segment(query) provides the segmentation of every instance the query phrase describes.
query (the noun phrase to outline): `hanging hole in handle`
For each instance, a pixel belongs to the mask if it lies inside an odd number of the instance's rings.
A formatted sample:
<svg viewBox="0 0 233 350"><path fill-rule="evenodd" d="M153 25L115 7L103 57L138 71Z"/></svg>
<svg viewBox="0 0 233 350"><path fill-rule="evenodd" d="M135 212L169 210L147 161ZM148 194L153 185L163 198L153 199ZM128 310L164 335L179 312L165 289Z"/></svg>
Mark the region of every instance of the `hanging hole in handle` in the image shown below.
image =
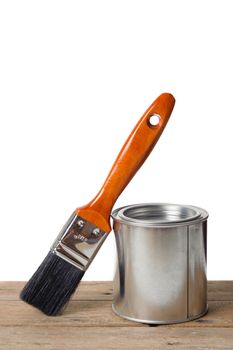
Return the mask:
<svg viewBox="0 0 233 350"><path fill-rule="evenodd" d="M148 120L148 126L150 127L154 127L158 125L160 121L160 117L161 119L160 115L156 114L152 114Z"/></svg>

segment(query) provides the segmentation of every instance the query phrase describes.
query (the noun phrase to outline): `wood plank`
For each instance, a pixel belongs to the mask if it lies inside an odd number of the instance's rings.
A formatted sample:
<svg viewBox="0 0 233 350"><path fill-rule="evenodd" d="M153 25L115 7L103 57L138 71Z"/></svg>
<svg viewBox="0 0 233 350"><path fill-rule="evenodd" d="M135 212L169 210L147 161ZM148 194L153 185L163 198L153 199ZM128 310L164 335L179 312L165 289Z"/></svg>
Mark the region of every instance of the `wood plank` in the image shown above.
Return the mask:
<svg viewBox="0 0 233 350"><path fill-rule="evenodd" d="M233 350L233 281L208 281L209 313L202 318L194 321L173 325L150 326L125 320L115 315L111 310L112 282L81 282L80 287L69 304L63 315L56 317L47 317L36 309L20 301L18 295L25 282L0 282L0 350L38 350L42 348L46 350L62 350L66 349L73 350L90 350L98 348L102 350L127 349L142 350L172 349L181 350L218 350L222 349Z"/></svg>
<svg viewBox="0 0 233 350"><path fill-rule="evenodd" d="M43 325L48 327L52 326L63 327L67 326L72 327L87 327L100 326L104 327L123 326L131 326L132 322L122 319L114 314L111 307L111 301L90 301L92 300L84 301L71 301L66 309L61 316L52 317L48 317L38 310L23 302L19 301L14 301L0 301L0 326L20 326L25 327L29 325L32 326L39 326ZM134 326L138 327L143 326L139 323L133 323Z"/></svg>
<svg viewBox="0 0 233 350"><path fill-rule="evenodd" d="M119 349L136 350L169 350L173 349L180 350L233 350L233 342L232 329L226 328L212 329L214 328L180 328L172 327L168 328L160 327L111 327L107 328L99 327L75 327L64 327L64 328L40 326L37 327L32 326L28 327L0 327L0 350L11 350L62 350L66 349L73 350L90 350L94 349L109 350Z"/></svg>
<svg viewBox="0 0 233 350"><path fill-rule="evenodd" d="M223 300L228 301L233 301L233 281L231 280L227 281L208 281L208 300L220 301Z"/></svg>
<svg viewBox="0 0 233 350"><path fill-rule="evenodd" d="M20 301L14 301L0 301L0 326L26 326L30 325L35 326L47 325L48 327L52 326L63 327L92 327L96 326L109 327L115 327L119 326L124 327L147 327L147 325L126 320L114 314L111 308L111 301L71 301L67 308L61 316L53 317L48 317L36 309ZM209 313L200 319L175 325L173 327L201 327L205 328L210 327L233 327L233 302L229 301L222 301L218 302L209 302Z"/></svg>
<svg viewBox="0 0 233 350"><path fill-rule="evenodd" d="M112 281L81 281L80 285L78 289L74 295L74 300L112 300ZM233 301L233 281L208 281L208 300L214 301L219 301L224 300L229 301ZM18 300L18 294L22 289L25 284L25 282L18 281L14 282L10 281L0 281L0 300Z"/></svg>
<svg viewBox="0 0 233 350"><path fill-rule="evenodd" d="M112 300L112 281L81 281L81 282L76 292L73 297L74 300ZM19 294L26 282L18 281L0 281L0 300L19 300Z"/></svg>

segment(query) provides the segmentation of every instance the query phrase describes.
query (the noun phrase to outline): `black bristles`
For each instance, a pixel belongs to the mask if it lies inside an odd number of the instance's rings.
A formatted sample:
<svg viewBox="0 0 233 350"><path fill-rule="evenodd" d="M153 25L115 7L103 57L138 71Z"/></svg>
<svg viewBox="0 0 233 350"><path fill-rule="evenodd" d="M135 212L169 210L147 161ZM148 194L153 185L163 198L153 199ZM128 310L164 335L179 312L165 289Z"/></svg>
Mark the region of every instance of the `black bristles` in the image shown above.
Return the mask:
<svg viewBox="0 0 233 350"><path fill-rule="evenodd" d="M52 316L56 316L69 300L77 287L84 274L84 272L51 252L50 251L37 270L25 286L20 295L20 298L24 301L39 309L46 314Z"/></svg>

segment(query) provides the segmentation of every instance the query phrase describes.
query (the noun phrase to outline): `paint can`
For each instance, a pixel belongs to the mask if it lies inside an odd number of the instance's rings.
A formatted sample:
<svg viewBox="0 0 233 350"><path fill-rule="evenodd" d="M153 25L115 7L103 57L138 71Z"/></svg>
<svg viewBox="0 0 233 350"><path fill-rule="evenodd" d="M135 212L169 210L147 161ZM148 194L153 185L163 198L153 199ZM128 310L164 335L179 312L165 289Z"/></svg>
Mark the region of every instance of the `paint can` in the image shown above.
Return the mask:
<svg viewBox="0 0 233 350"><path fill-rule="evenodd" d="M159 203L151 203L147 204L139 204L126 206L115 210L112 214L118 257L116 272L113 285L114 293L112 306L115 313L124 318L139 322L151 324L166 324L183 322L201 317L207 312L207 279L206 275L207 259L206 253L207 245L207 222L208 214L205 210L195 206Z"/></svg>

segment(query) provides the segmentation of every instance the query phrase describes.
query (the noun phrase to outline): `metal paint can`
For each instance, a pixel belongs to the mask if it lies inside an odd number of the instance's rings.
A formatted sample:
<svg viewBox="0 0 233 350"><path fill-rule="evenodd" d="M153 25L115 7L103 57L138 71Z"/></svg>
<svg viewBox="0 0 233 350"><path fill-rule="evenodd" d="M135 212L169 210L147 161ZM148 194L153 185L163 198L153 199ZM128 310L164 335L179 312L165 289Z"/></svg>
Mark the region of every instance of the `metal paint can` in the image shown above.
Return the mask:
<svg viewBox="0 0 233 350"><path fill-rule="evenodd" d="M131 205L117 209L112 214L118 259L114 282L114 293L112 306L115 313L124 318L135 321L151 324L166 324L183 322L201 317L207 312L207 279L206 275L207 257L206 253L207 245L207 222L208 214L205 210L195 206L171 204L152 203Z"/></svg>

